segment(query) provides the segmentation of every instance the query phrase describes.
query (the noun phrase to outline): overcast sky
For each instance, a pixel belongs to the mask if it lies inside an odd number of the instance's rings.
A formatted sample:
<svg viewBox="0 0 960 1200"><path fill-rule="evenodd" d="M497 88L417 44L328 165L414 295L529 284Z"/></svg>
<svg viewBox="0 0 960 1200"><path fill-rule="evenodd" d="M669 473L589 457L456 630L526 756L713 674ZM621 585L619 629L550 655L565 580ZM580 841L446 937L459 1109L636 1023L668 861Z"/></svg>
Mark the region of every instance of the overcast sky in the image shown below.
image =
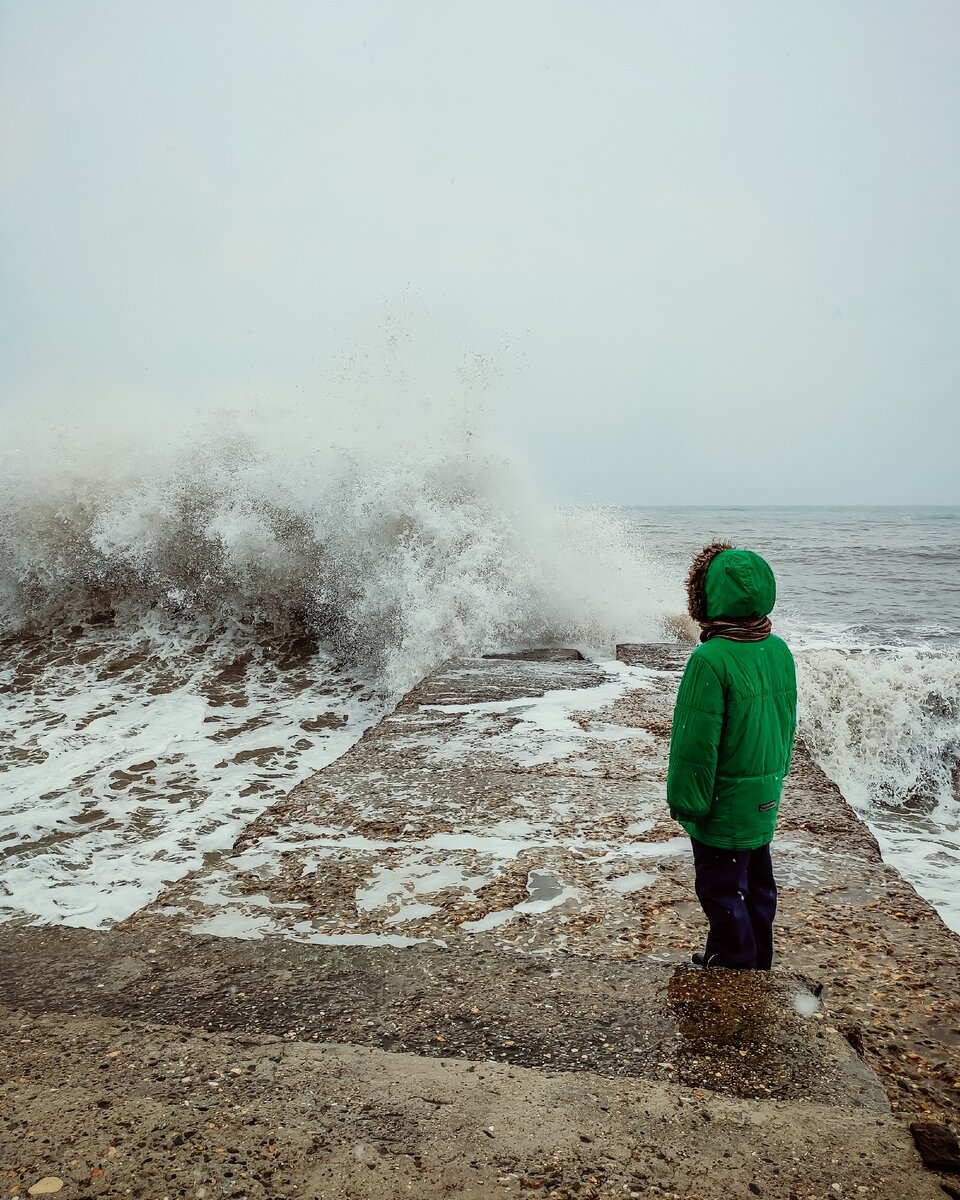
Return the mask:
<svg viewBox="0 0 960 1200"><path fill-rule="evenodd" d="M329 359L376 335L382 312L412 305L420 341L446 362L452 350L488 355L501 376L492 396L501 423L560 499L644 503L960 503L960 8L954 0L738 2L368 0L0 1L0 417L41 401L190 404L237 394L283 395L318 387Z"/></svg>

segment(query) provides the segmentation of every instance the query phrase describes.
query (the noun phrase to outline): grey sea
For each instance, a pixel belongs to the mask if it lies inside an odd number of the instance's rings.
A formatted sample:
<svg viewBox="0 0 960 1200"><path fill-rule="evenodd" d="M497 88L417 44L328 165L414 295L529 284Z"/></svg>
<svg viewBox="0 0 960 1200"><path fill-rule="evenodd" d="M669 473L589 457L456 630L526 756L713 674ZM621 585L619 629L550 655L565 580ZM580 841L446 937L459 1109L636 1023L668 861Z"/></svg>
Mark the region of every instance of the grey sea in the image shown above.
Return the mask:
<svg viewBox="0 0 960 1200"><path fill-rule="evenodd" d="M625 510L649 551L682 577L691 556L707 541L726 540L755 549L774 564L779 586L778 620L802 645L821 643L856 647L913 646L960 650L960 507L894 507L642 508Z"/></svg>

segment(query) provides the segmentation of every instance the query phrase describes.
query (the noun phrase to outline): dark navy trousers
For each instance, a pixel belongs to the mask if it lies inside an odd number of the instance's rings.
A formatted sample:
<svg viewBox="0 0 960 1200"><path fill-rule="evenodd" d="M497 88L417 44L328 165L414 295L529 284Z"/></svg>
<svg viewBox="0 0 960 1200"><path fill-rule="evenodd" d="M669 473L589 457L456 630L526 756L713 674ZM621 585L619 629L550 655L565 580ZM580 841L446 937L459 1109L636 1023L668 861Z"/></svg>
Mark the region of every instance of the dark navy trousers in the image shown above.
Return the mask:
<svg viewBox="0 0 960 1200"><path fill-rule="evenodd" d="M730 850L715 848L691 838L696 872L695 891L710 925L704 953L707 964L737 969L771 969L773 954L773 924L777 903L777 891L773 872L769 845L755 850Z"/></svg>

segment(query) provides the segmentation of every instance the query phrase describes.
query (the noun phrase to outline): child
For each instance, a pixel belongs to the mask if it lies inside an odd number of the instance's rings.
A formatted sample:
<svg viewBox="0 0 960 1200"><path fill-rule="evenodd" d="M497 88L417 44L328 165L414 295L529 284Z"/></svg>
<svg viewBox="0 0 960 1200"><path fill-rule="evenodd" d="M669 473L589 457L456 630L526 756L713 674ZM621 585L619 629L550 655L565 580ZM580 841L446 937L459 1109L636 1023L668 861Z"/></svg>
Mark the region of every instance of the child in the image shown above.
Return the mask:
<svg viewBox="0 0 960 1200"><path fill-rule="evenodd" d="M790 768L796 723L796 678L793 658L787 644L772 634L769 616L777 596L772 568L758 554L716 542L696 556L687 579L689 613L701 628L700 642L684 671L675 705L667 785L669 811L691 836L696 874L696 893L710 925L704 952L692 955L696 965L769 970L772 964L774 919L777 896L770 855L784 776Z"/></svg>

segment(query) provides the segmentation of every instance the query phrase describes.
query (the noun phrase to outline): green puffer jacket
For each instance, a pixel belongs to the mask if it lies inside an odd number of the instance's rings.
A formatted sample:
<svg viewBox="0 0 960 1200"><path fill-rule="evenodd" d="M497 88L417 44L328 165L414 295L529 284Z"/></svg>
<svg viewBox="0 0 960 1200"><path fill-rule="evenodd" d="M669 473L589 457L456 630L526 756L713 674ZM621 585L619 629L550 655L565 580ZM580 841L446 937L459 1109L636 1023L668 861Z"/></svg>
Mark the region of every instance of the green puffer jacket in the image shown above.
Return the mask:
<svg viewBox="0 0 960 1200"><path fill-rule="evenodd" d="M772 635L759 642L738 642L717 636L697 647L688 662L675 701L666 795L671 813L691 836L708 845L728 849L757 849L773 839L783 780L790 767L796 724L796 675L791 651L781 639ZM774 576L767 562L752 552L727 548L710 560L704 582L706 615L709 619L765 616L772 610L776 596Z"/></svg>

